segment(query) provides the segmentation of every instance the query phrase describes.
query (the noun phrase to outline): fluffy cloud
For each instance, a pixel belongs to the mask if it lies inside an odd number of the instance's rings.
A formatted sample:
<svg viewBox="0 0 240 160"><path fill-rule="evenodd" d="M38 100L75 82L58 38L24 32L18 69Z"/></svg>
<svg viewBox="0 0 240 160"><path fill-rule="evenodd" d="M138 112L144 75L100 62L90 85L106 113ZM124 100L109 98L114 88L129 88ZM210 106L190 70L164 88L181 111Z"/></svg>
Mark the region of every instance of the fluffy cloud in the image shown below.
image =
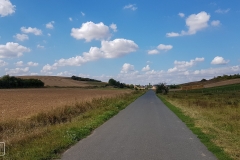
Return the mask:
<svg viewBox="0 0 240 160"><path fill-rule="evenodd" d="M174 68L172 68L168 69L168 73L179 71L186 71L187 68L190 68L195 65L199 62L203 62L204 60L204 58L195 58L195 59L188 61L190 62L186 61L179 61L175 60L174 63Z"/></svg>
<svg viewBox="0 0 240 160"><path fill-rule="evenodd" d="M23 61L19 61L14 64L17 66L23 66Z"/></svg>
<svg viewBox="0 0 240 160"><path fill-rule="evenodd" d="M31 33L35 35L42 35L42 31L39 29L30 27L26 28L27 27L21 27L21 31L24 33Z"/></svg>
<svg viewBox="0 0 240 160"><path fill-rule="evenodd" d="M28 40L29 39L28 35L24 34L17 34L13 37L20 41Z"/></svg>
<svg viewBox="0 0 240 160"><path fill-rule="evenodd" d="M6 70L5 68L6 74L11 75L25 75L29 73L29 67L24 67L26 68L20 68L10 69L6 68Z"/></svg>
<svg viewBox="0 0 240 160"><path fill-rule="evenodd" d="M138 45L133 42L135 41L124 39L116 39L112 41L102 41L101 46L102 44L101 50L105 53L105 57L108 58L115 58L123 56L129 53L134 52L138 49Z"/></svg>
<svg viewBox="0 0 240 160"><path fill-rule="evenodd" d="M184 15L186 14L182 13L177 14L182 18L186 16Z"/></svg>
<svg viewBox="0 0 240 160"><path fill-rule="evenodd" d="M110 37L110 34L109 27L105 25L101 22L96 24L90 21L91 22L82 23L82 26L79 28L72 28L71 32L71 36L78 40L81 39L85 39L87 43L88 42L92 41L93 39L97 40L101 40L106 39Z"/></svg>
<svg viewBox="0 0 240 160"><path fill-rule="evenodd" d="M24 52L30 52L30 49L21 45L20 45L17 43L12 42L8 42L8 43L5 44L7 45L0 45L0 58L6 58L17 57L22 56Z"/></svg>
<svg viewBox="0 0 240 160"><path fill-rule="evenodd" d="M223 57L217 56L212 60L211 64L219 65L220 64L226 64L230 61L229 60L225 60Z"/></svg>
<svg viewBox="0 0 240 160"><path fill-rule="evenodd" d="M142 68L143 69L141 70L145 72L150 70L150 66L148 64L147 66Z"/></svg>
<svg viewBox="0 0 240 160"><path fill-rule="evenodd" d="M225 14L229 12L230 10L230 8L229 8L225 10L219 9L215 11L216 13Z"/></svg>
<svg viewBox="0 0 240 160"><path fill-rule="evenodd" d="M82 56L70 57L72 58L66 59L61 58L63 59L57 60L51 67L49 64L44 66L43 71L47 71L57 69L58 66L80 66L85 63L92 61L97 60L101 58L115 58L123 56L132 52L134 52L138 49L138 45L133 42L135 41L123 39L116 39L112 41L102 41L101 46L101 48L95 47L91 47L89 51L90 52L84 52Z"/></svg>
<svg viewBox="0 0 240 160"><path fill-rule="evenodd" d="M43 67L41 71L43 73L49 73L49 71L55 70L58 68L56 66L52 66L48 64L44 66Z"/></svg>
<svg viewBox="0 0 240 160"><path fill-rule="evenodd" d="M69 16L69 21L73 21L74 20L70 17Z"/></svg>
<svg viewBox="0 0 240 160"><path fill-rule="evenodd" d="M8 65L8 63L0 59L0 67L2 67Z"/></svg>
<svg viewBox="0 0 240 160"><path fill-rule="evenodd" d="M38 66L38 63L30 62L26 63L30 66Z"/></svg>
<svg viewBox="0 0 240 160"><path fill-rule="evenodd" d="M183 36L181 34L174 32L170 32L165 35L168 37L174 37Z"/></svg>
<svg viewBox="0 0 240 160"><path fill-rule="evenodd" d="M166 34L167 37L174 37L187 35L191 35L195 34L199 31L207 27L208 27L208 22L210 19L210 15L203 11L197 14L193 14L189 16L186 20L186 26L188 27L188 31L181 31L181 33L179 33L171 32Z"/></svg>
<svg viewBox="0 0 240 160"><path fill-rule="evenodd" d="M219 20L215 20L211 22L211 25L214 26L219 26L221 24Z"/></svg>
<svg viewBox="0 0 240 160"><path fill-rule="evenodd" d="M129 9L134 11L137 10L136 4L130 4L125 6L124 5L123 9Z"/></svg>
<svg viewBox="0 0 240 160"><path fill-rule="evenodd" d="M122 65L121 73L128 73L134 71L134 65L132 65L128 63L124 63L123 67Z"/></svg>
<svg viewBox="0 0 240 160"><path fill-rule="evenodd" d="M0 0L0 15L1 17L5 17L6 16L14 13L16 9L16 6L11 4L10 0Z"/></svg>
<svg viewBox="0 0 240 160"><path fill-rule="evenodd" d="M160 50L167 51L172 49L174 47L172 45L168 45L160 44L157 48Z"/></svg>
<svg viewBox="0 0 240 160"><path fill-rule="evenodd" d="M117 25L113 23L110 25L110 28L115 32L117 32Z"/></svg>
<svg viewBox="0 0 240 160"><path fill-rule="evenodd" d="M151 50L148 51L148 54L156 54L161 53L158 51L163 51L167 52L167 51L172 49L174 47L171 45L167 45L161 44L157 46L157 49Z"/></svg>
<svg viewBox="0 0 240 160"><path fill-rule="evenodd" d="M159 51L155 49L154 50L150 50L149 49L148 54L158 54L159 52Z"/></svg>
<svg viewBox="0 0 240 160"><path fill-rule="evenodd" d="M52 21L46 24L46 28L51 29L52 29L54 28L53 24L56 22Z"/></svg>

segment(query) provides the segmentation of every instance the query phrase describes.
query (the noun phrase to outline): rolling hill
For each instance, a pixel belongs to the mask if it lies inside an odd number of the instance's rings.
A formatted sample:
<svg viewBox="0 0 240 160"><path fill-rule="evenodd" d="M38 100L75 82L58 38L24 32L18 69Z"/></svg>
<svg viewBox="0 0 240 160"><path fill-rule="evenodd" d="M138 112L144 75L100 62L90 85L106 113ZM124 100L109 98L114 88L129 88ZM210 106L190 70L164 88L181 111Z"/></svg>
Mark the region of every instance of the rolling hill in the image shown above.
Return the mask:
<svg viewBox="0 0 240 160"><path fill-rule="evenodd" d="M82 81L78 81L74 80L69 77L51 76L17 76L18 78L27 79L33 78L34 79L38 79L44 82L44 86L55 87L82 87L103 86L107 84L106 82L98 82Z"/></svg>

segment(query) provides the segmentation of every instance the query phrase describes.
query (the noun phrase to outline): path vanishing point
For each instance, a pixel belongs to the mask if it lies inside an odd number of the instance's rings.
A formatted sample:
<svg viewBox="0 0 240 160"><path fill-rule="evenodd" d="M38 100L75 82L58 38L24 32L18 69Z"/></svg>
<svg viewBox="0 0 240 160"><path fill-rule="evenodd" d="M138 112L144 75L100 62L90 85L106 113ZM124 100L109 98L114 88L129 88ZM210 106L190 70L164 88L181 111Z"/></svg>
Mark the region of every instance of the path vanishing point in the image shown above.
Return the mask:
<svg viewBox="0 0 240 160"><path fill-rule="evenodd" d="M62 155L61 159L66 160L215 160L217 159L200 141L175 114L166 107L159 98L155 95L154 91L150 90L135 101L128 106L128 107L99 127L88 137L80 141L75 145L69 149Z"/></svg>

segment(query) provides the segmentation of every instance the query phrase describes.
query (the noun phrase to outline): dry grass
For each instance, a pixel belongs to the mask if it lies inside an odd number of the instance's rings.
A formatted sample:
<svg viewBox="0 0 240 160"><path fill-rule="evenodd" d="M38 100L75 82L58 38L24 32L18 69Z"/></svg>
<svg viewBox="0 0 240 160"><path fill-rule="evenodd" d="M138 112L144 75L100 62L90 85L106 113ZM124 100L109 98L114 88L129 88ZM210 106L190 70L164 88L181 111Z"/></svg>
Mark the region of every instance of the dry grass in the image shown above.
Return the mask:
<svg viewBox="0 0 240 160"><path fill-rule="evenodd" d="M213 135L213 143L222 148L229 155L234 159L240 160L240 99L239 101L240 94L240 90L230 90L226 91L227 88L222 88L222 91L219 87L218 89L206 90L207 92L198 91L189 93L183 92L177 91L179 92L170 92L169 96L164 96L166 99L168 101L177 107L181 108L182 111L187 115L195 119L195 123L196 127L200 127L205 134Z"/></svg>
<svg viewBox="0 0 240 160"><path fill-rule="evenodd" d="M11 119L27 118L35 114L42 112L46 112L50 111L55 108L74 104L78 102L86 101L90 101L94 98L107 97L112 97L124 93L130 93L130 90L109 90L91 89L65 88L43 88L41 89L4 89L0 90L0 121L13 120Z"/></svg>
<svg viewBox="0 0 240 160"><path fill-rule="evenodd" d="M82 87L93 86L107 84L103 82L94 83L90 83L86 81L78 81L74 80L69 77L50 76L19 76L19 78L26 79L31 79L29 78L38 79L42 81L43 81L45 86L49 86L53 87L55 86L62 87Z"/></svg>
<svg viewBox="0 0 240 160"><path fill-rule="evenodd" d="M221 86L233 84L239 84L240 83L240 79L230 79L232 80L228 80L212 83L210 83L203 86L206 88Z"/></svg>

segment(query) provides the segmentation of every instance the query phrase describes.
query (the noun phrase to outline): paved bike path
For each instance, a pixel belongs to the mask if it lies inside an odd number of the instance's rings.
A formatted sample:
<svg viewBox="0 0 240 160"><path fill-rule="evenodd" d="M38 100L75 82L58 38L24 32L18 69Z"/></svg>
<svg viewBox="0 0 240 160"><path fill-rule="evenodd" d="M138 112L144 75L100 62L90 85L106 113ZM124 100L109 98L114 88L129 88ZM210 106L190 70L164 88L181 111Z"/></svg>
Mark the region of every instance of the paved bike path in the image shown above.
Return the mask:
<svg viewBox="0 0 240 160"><path fill-rule="evenodd" d="M174 113L169 110L155 94L151 89L147 93L140 97L125 109L98 128L88 137L82 140L65 152L62 156L62 160L216 160L217 158L210 152L207 149L200 141L186 126Z"/></svg>

